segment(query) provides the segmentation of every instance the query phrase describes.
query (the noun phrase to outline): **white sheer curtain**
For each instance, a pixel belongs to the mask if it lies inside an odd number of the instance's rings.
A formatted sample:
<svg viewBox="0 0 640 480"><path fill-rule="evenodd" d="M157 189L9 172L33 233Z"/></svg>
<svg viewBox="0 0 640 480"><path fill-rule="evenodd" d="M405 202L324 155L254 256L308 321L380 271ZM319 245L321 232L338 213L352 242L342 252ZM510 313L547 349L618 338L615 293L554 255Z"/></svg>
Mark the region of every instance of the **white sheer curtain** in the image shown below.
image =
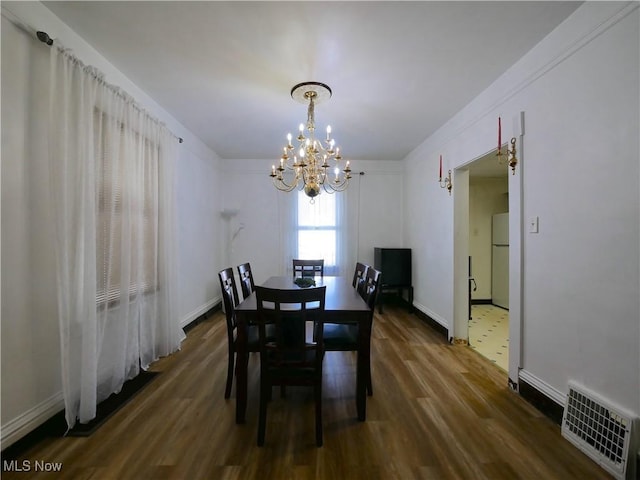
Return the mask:
<svg viewBox="0 0 640 480"><path fill-rule="evenodd" d="M119 392L124 382L136 375L153 361L178 349L184 336L177 316L174 223L174 165L176 157L176 139L165 127L152 118L123 92L106 83L98 71L84 65L67 51L55 47L51 48L49 164L56 238L58 306L59 310L63 387L67 423L70 429L78 421L86 423L95 417L97 404L114 392Z"/></svg>

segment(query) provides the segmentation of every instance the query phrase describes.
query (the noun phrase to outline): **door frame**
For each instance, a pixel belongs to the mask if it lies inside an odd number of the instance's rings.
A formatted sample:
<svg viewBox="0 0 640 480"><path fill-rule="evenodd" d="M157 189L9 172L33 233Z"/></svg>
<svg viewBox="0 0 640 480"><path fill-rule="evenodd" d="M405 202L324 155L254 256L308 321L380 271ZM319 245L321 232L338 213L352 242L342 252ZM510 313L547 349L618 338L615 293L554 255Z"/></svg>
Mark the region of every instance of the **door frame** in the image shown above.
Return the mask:
<svg viewBox="0 0 640 480"><path fill-rule="evenodd" d="M513 174L510 168L508 173L509 197L509 358L508 379L511 389L518 390L519 371L522 367L523 297L523 265L522 244L524 227L523 216L523 200L524 112L520 112L520 132L516 143L518 163ZM455 168L453 173L454 229L453 241L454 275L453 342L468 343L468 295L469 217L469 165L489 153L486 152Z"/></svg>

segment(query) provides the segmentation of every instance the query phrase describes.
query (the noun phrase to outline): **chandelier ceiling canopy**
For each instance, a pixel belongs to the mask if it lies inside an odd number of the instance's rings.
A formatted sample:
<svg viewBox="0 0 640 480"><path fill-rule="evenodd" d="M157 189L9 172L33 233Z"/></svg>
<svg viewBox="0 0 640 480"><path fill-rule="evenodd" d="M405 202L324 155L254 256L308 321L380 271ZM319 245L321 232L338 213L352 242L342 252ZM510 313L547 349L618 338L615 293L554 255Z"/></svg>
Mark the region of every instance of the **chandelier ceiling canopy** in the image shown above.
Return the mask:
<svg viewBox="0 0 640 480"><path fill-rule="evenodd" d="M332 92L328 85L318 82L304 82L294 86L291 91L291 96L294 100L308 105L306 125L301 123L296 140L298 144L297 151L292 142L293 138L290 132L287 136L287 143L283 148L283 153L278 166L273 165L270 175L276 188L282 191L290 192L299 186L312 200L324 190L328 193L345 190L351 178L351 172L349 160L342 164L342 157L340 151L331 135L331 126L326 126L326 136L323 141L315 138L315 105L331 98Z"/></svg>

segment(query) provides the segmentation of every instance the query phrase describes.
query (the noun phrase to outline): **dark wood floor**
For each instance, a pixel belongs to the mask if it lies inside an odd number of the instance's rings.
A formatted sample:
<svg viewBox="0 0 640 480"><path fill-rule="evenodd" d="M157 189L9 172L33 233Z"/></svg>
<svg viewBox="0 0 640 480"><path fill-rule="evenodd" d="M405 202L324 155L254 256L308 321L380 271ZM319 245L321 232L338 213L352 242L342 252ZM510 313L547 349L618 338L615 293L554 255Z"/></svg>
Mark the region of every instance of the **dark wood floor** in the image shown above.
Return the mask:
<svg viewBox="0 0 640 480"><path fill-rule="evenodd" d="M368 398L366 422L357 422L354 397L355 357L353 353L333 352L326 354L324 390L324 447L315 448L312 394L302 389L289 388L284 400L276 390L269 408L265 447L257 448L258 355L250 359L249 402L246 425L234 424L235 399L223 399L226 368L226 335L223 314L217 313L190 330L180 352L154 364L152 370L162 373L89 438L47 438L17 460L29 460L32 470L28 473L3 472L2 478L139 479L307 479L520 479L609 479L607 473L561 437L560 428L508 388L506 374L467 346L451 345L416 316L391 305L385 307L384 315L375 314L372 354L374 396ZM53 475L34 472L35 461L62 462L62 471Z"/></svg>

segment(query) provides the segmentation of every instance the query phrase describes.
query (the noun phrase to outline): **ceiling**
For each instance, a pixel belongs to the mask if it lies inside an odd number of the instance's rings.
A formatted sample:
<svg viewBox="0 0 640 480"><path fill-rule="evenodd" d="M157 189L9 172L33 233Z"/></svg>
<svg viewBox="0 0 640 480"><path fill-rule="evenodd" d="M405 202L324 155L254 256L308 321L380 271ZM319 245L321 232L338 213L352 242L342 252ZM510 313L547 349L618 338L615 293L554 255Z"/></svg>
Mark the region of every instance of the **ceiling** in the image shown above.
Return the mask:
<svg viewBox="0 0 640 480"><path fill-rule="evenodd" d="M334 96L316 107L316 124L321 133L328 123L345 159L401 160L482 91L575 10L582 2L543 1L399 2L256 2L116 1L56 2L43 3L153 99L224 159L279 159L288 132L294 133L298 125L306 120L306 107L290 98L290 90L295 84L306 81L326 82L331 88Z"/></svg>

